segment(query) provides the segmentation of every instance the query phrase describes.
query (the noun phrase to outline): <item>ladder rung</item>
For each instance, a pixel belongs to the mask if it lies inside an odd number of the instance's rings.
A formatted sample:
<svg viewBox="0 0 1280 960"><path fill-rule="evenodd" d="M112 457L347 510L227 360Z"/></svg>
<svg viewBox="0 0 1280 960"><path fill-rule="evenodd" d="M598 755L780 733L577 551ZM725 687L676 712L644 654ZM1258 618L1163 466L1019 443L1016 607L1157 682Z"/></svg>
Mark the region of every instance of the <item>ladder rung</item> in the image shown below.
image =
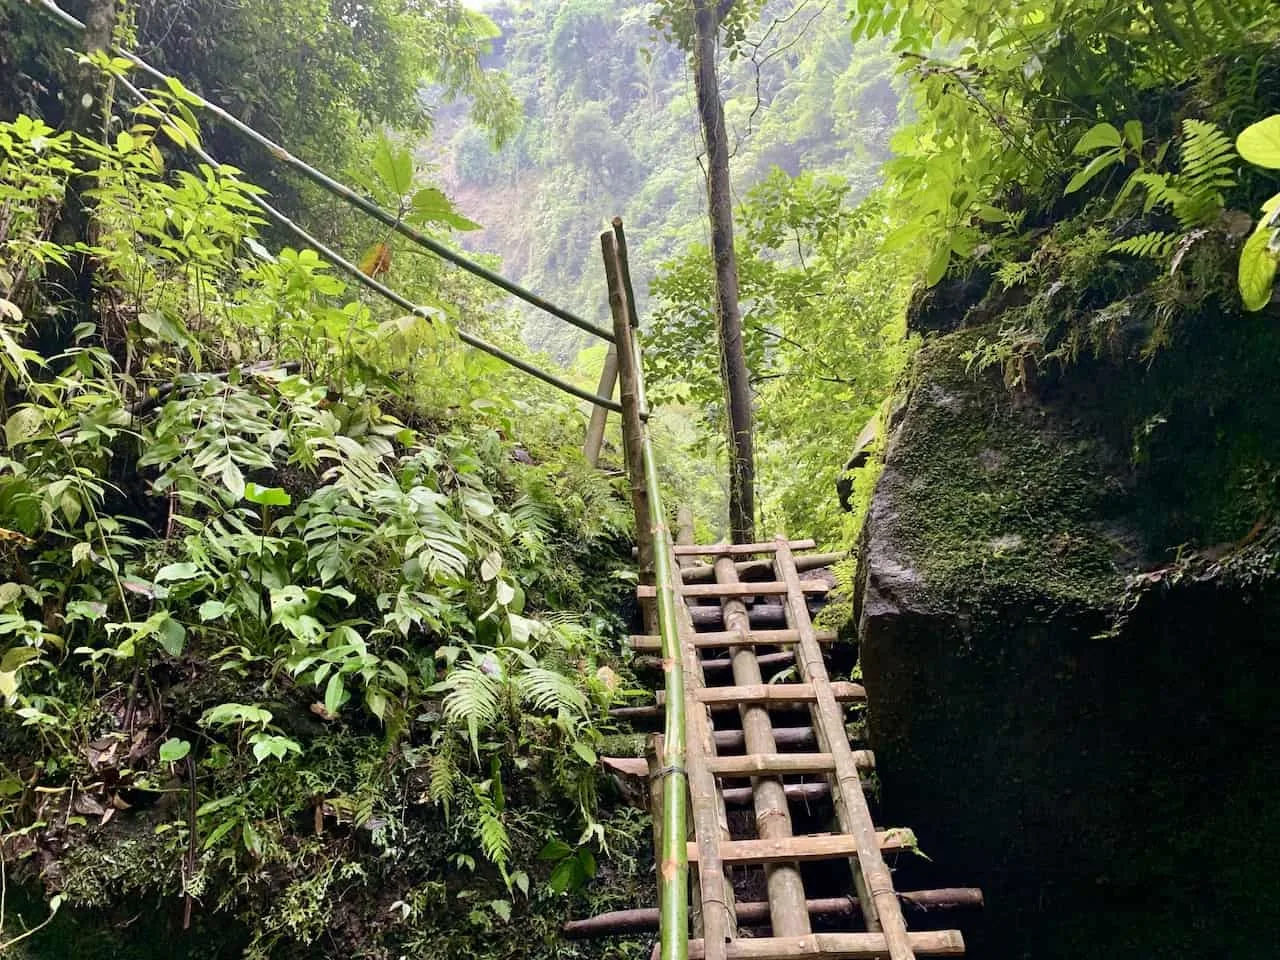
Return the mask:
<svg viewBox="0 0 1280 960"><path fill-rule="evenodd" d="M814 774L834 772L836 768L832 755L828 753L802 753L776 754L756 754L707 758L707 763L713 773L723 777L774 776L793 774ZM853 751L855 766L860 769L874 769L874 755L870 750Z"/></svg>
<svg viewBox="0 0 1280 960"><path fill-rule="evenodd" d="M815 801L830 795L830 785L825 781L783 785L785 797L790 801L805 802ZM730 787L722 789L721 794L726 804L736 806L750 806L754 801L753 787Z"/></svg>
<svg viewBox="0 0 1280 960"><path fill-rule="evenodd" d="M887 943L883 933L820 933L802 937L738 939L725 944L726 960L791 960L811 957L857 959L889 957ZM963 956L965 948L961 932L957 930L912 932L907 935L912 952L918 956ZM692 938L688 943L688 960L705 960L704 940Z"/></svg>
<svg viewBox="0 0 1280 960"><path fill-rule="evenodd" d="M805 703L814 701L816 697L813 684L779 683L740 686L706 687L698 689L696 693L699 702L710 705L737 705L747 703L778 704ZM844 702L866 700L866 691L862 685L849 682L834 682L829 684L836 699ZM663 691L658 691L658 703L664 703Z"/></svg>
<svg viewBox="0 0 1280 960"><path fill-rule="evenodd" d="M678 544L672 547L676 556L740 556L774 552L779 548L776 540L763 543L738 544L694 545ZM816 548L816 542L811 539L790 541L789 545L792 550L806 550Z"/></svg>
<svg viewBox="0 0 1280 960"><path fill-rule="evenodd" d="M811 746L817 741L812 727L774 727L771 731L776 745L795 747ZM745 733L742 729L714 730L714 743L718 750L741 750L745 748Z"/></svg>
<svg viewBox="0 0 1280 960"><path fill-rule="evenodd" d="M721 862L728 864L768 864L784 862L827 860L856 857L857 853L856 837L844 834L820 834L765 840L758 839L721 841L719 845ZM877 832L876 837L881 852L894 852L907 849L911 834L903 829ZM699 855L697 841L689 841L687 849L688 862L696 862Z"/></svg>
<svg viewBox="0 0 1280 960"><path fill-rule="evenodd" d="M719 584L715 583L683 585L677 589L683 596L693 598L726 598L750 596L783 595L788 594L788 585L781 581L728 584ZM800 583L802 591L806 593L827 593L832 589L831 585L819 580L807 580ZM636 587L637 599L654 599L657 595L657 587L650 585L640 585Z"/></svg>
<svg viewBox="0 0 1280 960"><path fill-rule="evenodd" d="M797 631L789 629L749 631L744 642L741 634L735 631L718 631L695 634L694 645L698 648L716 648L732 646L758 646L791 645L799 642L799 635ZM661 637L654 635L632 635L631 646L636 650L642 652L661 652ZM817 638L820 643L833 643L837 637L836 631L817 631Z"/></svg>

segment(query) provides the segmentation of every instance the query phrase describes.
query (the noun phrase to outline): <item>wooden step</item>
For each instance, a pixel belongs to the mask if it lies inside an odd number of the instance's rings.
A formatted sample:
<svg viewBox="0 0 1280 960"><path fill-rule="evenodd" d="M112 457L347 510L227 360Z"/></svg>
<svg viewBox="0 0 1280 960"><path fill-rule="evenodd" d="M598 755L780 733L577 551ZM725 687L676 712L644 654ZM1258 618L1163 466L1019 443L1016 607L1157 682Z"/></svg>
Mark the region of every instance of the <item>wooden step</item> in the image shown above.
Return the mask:
<svg viewBox="0 0 1280 960"><path fill-rule="evenodd" d="M758 654L756 658L757 666L764 668L794 663L794 650L784 650L777 652L762 654ZM732 660L725 658L701 660L701 666L704 672L714 672L732 669ZM639 669L661 670L663 662L660 657L645 656L636 658L632 665Z"/></svg>
<svg viewBox="0 0 1280 960"><path fill-rule="evenodd" d="M711 757L706 761L712 772L721 777L781 776L786 775L831 773L836 769L834 760L830 753L797 753L787 754L776 753ZM874 755L870 750L853 751L855 765L860 769L874 769Z"/></svg>
<svg viewBox="0 0 1280 960"><path fill-rule="evenodd" d="M721 841L719 845L721 861L726 864L763 864L828 860L855 857L857 853L856 839L852 835L840 834L818 834L767 840L739 840ZM910 831L899 829L877 832L876 837L882 853L899 852L910 848L913 838ZM697 842L689 841L686 854L690 863L696 862L699 855Z"/></svg>
<svg viewBox="0 0 1280 960"><path fill-rule="evenodd" d="M797 747L813 746L817 741L812 727L775 727L771 730L776 746ZM745 750L745 735L742 729L714 730L714 741L718 750L726 751L735 750Z"/></svg>
<svg viewBox="0 0 1280 960"><path fill-rule="evenodd" d="M710 705L765 704L763 705L809 703L817 699L813 685L805 683L778 683L774 684L758 684L743 686L700 687L695 693L699 702ZM849 682L832 682L830 686L837 701L844 702L862 701L866 699L866 691L862 685ZM658 691L658 700L660 704L664 702L663 691Z"/></svg>
<svg viewBox="0 0 1280 960"><path fill-rule="evenodd" d="M830 796L830 786L825 780L807 783L793 784L784 784L784 793L787 801L807 804ZM754 802L753 787L728 787L721 790L722 797L728 806L751 806Z"/></svg>
<svg viewBox="0 0 1280 960"><path fill-rule="evenodd" d="M735 569L738 576L743 582L771 579L773 572L773 560L770 558L735 562ZM829 566L849 558L849 553L804 554L795 558L795 565L798 572L803 573ZM713 582L716 578L713 564L694 564L681 569L681 578L686 583Z"/></svg>
<svg viewBox="0 0 1280 960"><path fill-rule="evenodd" d="M689 598L725 598L784 595L788 593L788 584L781 582L764 582L729 584L687 584L677 589L683 596ZM829 592L833 587L824 581L809 580L800 582L800 587L803 592L817 594ZM650 585L637 585L636 590L637 599L654 599L657 595L657 587Z"/></svg>
<svg viewBox="0 0 1280 960"><path fill-rule="evenodd" d="M561 930L566 937L582 939L659 930L660 910L656 908L639 908L609 912L583 919L566 921ZM940 909L977 908L983 905L982 891L973 887L901 892L897 898L904 907L918 911L928 911ZM805 906L811 917L856 917L861 915L860 905L854 896L806 899ZM739 901L734 904L738 922L749 926L769 924L771 916L770 904L764 901Z"/></svg>
<svg viewBox="0 0 1280 960"><path fill-rule="evenodd" d="M738 687L717 687L701 688L698 692L698 699L709 707L713 713L736 710L743 703L760 705L768 709L786 709L795 705L813 702L815 695L810 684L779 683ZM641 720L662 719L665 715L665 690L658 690L655 705L615 707L610 709L609 716L621 720ZM837 701L846 703L866 700L866 690L859 684L848 682L832 682L831 687Z"/></svg>
<svg viewBox="0 0 1280 960"><path fill-rule="evenodd" d="M744 640L741 633L734 631L718 631L695 634L694 643L696 648L719 648L733 646L759 646L792 645L799 642L799 635L797 631L789 629L778 630L754 630L749 632ZM654 635L634 635L630 638L632 649L642 652L662 652L661 637ZM835 631L817 631L818 642L827 644L835 642L837 635Z"/></svg>
<svg viewBox="0 0 1280 960"><path fill-rule="evenodd" d="M738 939L725 944L725 960L791 960L814 957L854 960L872 960L889 957L886 939L883 933L819 933L802 937ZM907 934L912 952L918 956L963 956L965 948L961 932L957 930L915 932ZM705 960L704 941L691 939L688 944L688 960Z"/></svg>
<svg viewBox="0 0 1280 960"><path fill-rule="evenodd" d="M701 545L676 544L673 549L676 556L746 556L774 552L779 548L776 540L762 543ZM788 542L792 550L806 550L816 548L816 542L810 539Z"/></svg>

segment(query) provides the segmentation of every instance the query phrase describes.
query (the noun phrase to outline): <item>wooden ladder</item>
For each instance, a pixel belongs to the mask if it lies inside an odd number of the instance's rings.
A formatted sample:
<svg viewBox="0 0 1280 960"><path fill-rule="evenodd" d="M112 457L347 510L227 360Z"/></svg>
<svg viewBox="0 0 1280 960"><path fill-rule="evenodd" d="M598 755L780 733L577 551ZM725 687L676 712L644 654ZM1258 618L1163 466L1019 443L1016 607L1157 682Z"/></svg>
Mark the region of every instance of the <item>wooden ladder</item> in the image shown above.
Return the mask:
<svg viewBox="0 0 1280 960"><path fill-rule="evenodd" d="M910 831L876 831L858 772L875 764L870 752L851 749L841 704L866 697L860 685L830 681L822 648L835 637L814 629L805 595L826 592L826 582L801 579L794 551L813 548L813 541L792 542L779 535L773 542L742 545L674 545L682 662L685 678L687 772L691 802L693 839L687 848L691 870L693 935L688 957L712 960L788 960L805 957L886 958L900 960L923 956L959 956L965 948L958 930L909 932L883 853L904 848L912 842ZM807 900L799 866L804 861L848 859L864 929L846 933L813 933L810 915L814 902ZM730 869L751 864L764 866L770 938L739 938L736 917L754 913L735 904ZM838 833L794 836L790 801L824 795L832 799ZM786 629L752 630L746 598L781 597ZM707 598L719 599L724 630L698 633L689 606ZM757 837L737 840L729 833L728 806L754 805ZM741 583L736 559L771 555L773 581ZM685 583L679 571L693 556L714 558L714 583ZM774 728L770 710L808 706L811 728ZM760 663L776 664L793 659L798 682L765 683ZM715 730L715 717L737 710L742 730ZM657 636L633 637L636 650L650 652L661 649ZM779 745L816 745L818 752L780 752ZM742 745L744 755L719 755L718 749ZM654 588L642 586L637 591L641 600L654 597ZM709 685L708 678L731 677L727 685ZM805 775L821 775L825 781L794 782ZM725 786L725 781L750 780L750 787Z"/></svg>

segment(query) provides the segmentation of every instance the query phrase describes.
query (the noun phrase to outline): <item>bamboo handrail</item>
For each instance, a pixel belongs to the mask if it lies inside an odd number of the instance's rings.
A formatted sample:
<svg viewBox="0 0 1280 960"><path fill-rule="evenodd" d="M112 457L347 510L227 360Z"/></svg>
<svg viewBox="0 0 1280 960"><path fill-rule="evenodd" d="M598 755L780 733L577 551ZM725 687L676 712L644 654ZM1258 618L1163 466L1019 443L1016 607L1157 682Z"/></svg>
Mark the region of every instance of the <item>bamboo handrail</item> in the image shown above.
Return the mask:
<svg viewBox="0 0 1280 960"><path fill-rule="evenodd" d="M300 160L282 146L248 125L229 112L196 93L188 90L193 102L271 153L277 159L330 193L346 201L421 247L538 308L606 341L613 341L613 335L608 330L548 301L527 289L423 234L404 223L401 218L357 193L338 181ZM86 25L50 0L25 0L39 7L69 28L84 31ZM167 86L170 77L126 49L113 44L112 52L127 60L140 70Z"/></svg>

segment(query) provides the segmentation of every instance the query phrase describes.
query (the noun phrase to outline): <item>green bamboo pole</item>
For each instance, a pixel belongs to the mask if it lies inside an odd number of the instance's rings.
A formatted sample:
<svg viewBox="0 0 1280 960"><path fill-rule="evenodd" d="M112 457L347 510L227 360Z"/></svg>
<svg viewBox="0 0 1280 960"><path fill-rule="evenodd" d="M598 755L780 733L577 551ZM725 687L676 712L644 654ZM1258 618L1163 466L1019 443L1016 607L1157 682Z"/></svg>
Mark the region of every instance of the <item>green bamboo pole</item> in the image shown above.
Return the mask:
<svg viewBox="0 0 1280 960"><path fill-rule="evenodd" d="M197 103L216 117L267 150L276 158L324 189L358 208L411 241L463 269L499 287L512 295L585 331L610 342L615 338L610 331L548 301L518 284L475 262L403 223L400 217L361 196L343 184L297 158L284 148L222 108L192 91L188 91ZM25 0L30 4L37 6L73 30L84 31L84 24L61 8L52 0ZM163 84L167 84L169 77L129 51L114 45L112 51Z"/></svg>
<svg viewBox="0 0 1280 960"><path fill-rule="evenodd" d="M248 198L270 218L359 283L410 313L432 322L434 318L423 308L365 273L356 265L309 233L280 211L255 194ZM461 341L559 389L595 405L621 413L621 405L610 398L603 398L557 377L514 355L463 330L454 330ZM154 103L148 96L127 80L121 78L120 83L128 93L141 103ZM215 169L219 166L218 162L199 145L188 147L195 155Z"/></svg>

